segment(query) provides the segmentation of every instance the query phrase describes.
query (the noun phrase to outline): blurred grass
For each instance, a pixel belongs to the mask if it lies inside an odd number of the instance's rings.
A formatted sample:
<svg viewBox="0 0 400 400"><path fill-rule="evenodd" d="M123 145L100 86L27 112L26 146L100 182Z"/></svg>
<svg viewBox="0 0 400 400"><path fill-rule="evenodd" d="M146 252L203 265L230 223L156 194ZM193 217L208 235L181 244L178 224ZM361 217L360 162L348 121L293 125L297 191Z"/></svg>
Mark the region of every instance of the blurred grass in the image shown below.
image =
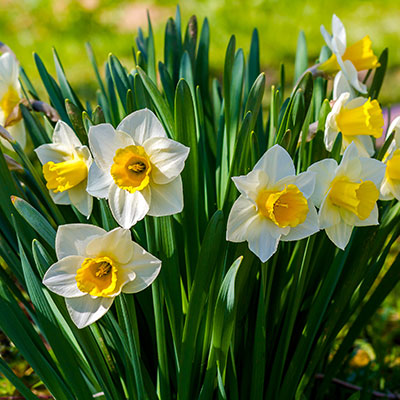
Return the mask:
<svg viewBox="0 0 400 400"><path fill-rule="evenodd" d="M261 53L261 63L267 73L267 85L276 82L280 63L284 61L287 71L288 79L292 79L294 58L298 33L304 29L307 38L310 64L315 60L323 43L319 30L321 22L330 30L331 17L334 12L341 18L347 29L348 43L353 43L367 34L371 36L375 52L379 53L387 46L390 50L389 72L380 98L384 104L400 102L400 93L396 85L400 80L400 53L397 49L400 30L398 19L400 4L399 0L368 1L353 0L319 1L285 0L235 0L231 1L191 0L180 3L184 26L191 14L196 14L200 25L205 15L209 19L211 30L211 47L210 64L216 75L220 73L229 36L235 33L238 45L248 50L252 29L257 26L260 35ZM33 81L38 85L39 77L32 60L32 52L36 51L42 58L50 70L54 72L51 49L54 45L60 55L70 81L80 94L87 98L93 98L94 81L91 68L85 53L84 42L90 41L101 65L111 51L123 60L128 69L133 67L131 48L139 25L146 30L146 10L149 10L156 36L157 56L162 60L163 44L163 33L167 18L175 14L176 2L169 0L146 1L106 0L19 0L0 0L0 39L12 48Z"/></svg>

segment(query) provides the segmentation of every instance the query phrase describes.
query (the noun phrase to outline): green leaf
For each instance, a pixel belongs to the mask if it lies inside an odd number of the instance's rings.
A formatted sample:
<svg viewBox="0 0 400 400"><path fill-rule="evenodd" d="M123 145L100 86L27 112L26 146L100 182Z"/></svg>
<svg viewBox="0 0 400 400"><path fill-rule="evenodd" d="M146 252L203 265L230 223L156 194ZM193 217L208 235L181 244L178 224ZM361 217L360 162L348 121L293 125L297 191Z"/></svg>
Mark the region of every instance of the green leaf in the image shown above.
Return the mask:
<svg viewBox="0 0 400 400"><path fill-rule="evenodd" d="M307 45L305 36L304 31L300 31L297 44L297 48L295 62L294 83L296 83L303 73L307 70L308 64L308 60Z"/></svg>
<svg viewBox="0 0 400 400"><path fill-rule="evenodd" d="M372 83L369 90L368 95L372 99L377 99L378 96L381 89L386 72L388 60L388 50L386 47L381 54L378 61L381 65L376 69Z"/></svg>

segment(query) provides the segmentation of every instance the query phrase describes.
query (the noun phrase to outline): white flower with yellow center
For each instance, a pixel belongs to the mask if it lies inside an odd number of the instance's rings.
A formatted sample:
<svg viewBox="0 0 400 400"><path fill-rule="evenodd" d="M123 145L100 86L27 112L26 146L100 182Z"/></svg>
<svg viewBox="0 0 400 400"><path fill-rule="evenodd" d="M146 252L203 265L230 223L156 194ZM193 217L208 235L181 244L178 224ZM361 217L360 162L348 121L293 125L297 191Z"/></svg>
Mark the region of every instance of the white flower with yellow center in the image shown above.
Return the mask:
<svg viewBox="0 0 400 400"><path fill-rule="evenodd" d="M348 147L350 143L354 142L361 156L365 157L369 157L373 155L375 151L371 135L375 138L380 138L383 133L384 120L382 110L377 100L372 100L359 97L349 101L350 93L343 93L334 104L331 112L328 114L325 125L325 135L324 140L327 150L331 151L338 134L340 131L342 134L342 152Z"/></svg>
<svg viewBox="0 0 400 400"><path fill-rule="evenodd" d="M325 230L331 241L340 249L344 249L348 243L354 226L378 225L378 212L377 201L379 197L379 188L385 172L385 165L377 160L360 156L355 144L351 143L345 151L340 165L333 159L324 159L310 166L308 170L316 173L316 183L315 190L311 198L319 210L319 220L320 228Z"/></svg>
<svg viewBox="0 0 400 400"><path fill-rule="evenodd" d="M52 141L53 143L39 146L35 151L39 159L43 166L43 174L46 181L46 185L53 200L57 204L71 204L77 208L83 215L89 217L92 210L93 198L86 192L88 172L92 162L92 158L87 146L83 146L72 129L64 121L58 121L54 130Z"/></svg>
<svg viewBox="0 0 400 400"><path fill-rule="evenodd" d="M72 224L59 226L56 237L56 252L58 261L49 268L43 279L43 283L53 292L65 298L67 308L72 319L78 328L83 328L96 321L104 315L112 305L115 297L121 293L136 293L148 287L156 278L160 271L161 261L147 252L140 246L132 241L130 231L120 228L116 228L108 233L100 227L84 224Z"/></svg>
<svg viewBox="0 0 400 400"><path fill-rule="evenodd" d="M4 126L12 136L20 145L23 149L26 145L26 133L24 123L21 118L13 118L10 122L8 120L13 111L18 105L21 99L21 87L18 79L19 73L19 65L13 54L7 52L0 56L0 124ZM2 139L2 142L7 148L12 149L11 145L6 140Z"/></svg>
<svg viewBox="0 0 400 400"><path fill-rule="evenodd" d="M311 235L319 230L317 212L310 199L314 190L315 182L314 173L304 172L296 176L293 162L288 152L277 144L266 152L257 163L251 172L246 175L232 178L237 188L241 194L234 204L229 214L226 239L233 242L240 242L247 241L251 251L259 257L262 262L267 261L276 251L280 240L285 241L299 240Z"/></svg>
<svg viewBox="0 0 400 400"><path fill-rule="evenodd" d="M321 32L327 45L333 53L329 59L317 68L329 74L336 74L334 85L334 100L342 93L349 92L353 95L354 92L352 88L356 89L359 93L367 93L366 85L359 81L357 71L372 69L377 68L379 64L378 60L371 47L371 41L368 35L351 46L347 47L346 34L345 28L339 18L335 14L332 17L332 35L329 34L323 25L321 25Z"/></svg>
<svg viewBox="0 0 400 400"><path fill-rule="evenodd" d="M388 150L383 160L387 167L383 181L380 189L381 193L380 200L391 200L395 198L400 201L400 116L393 120L388 130L388 134L394 132L394 139L390 145Z"/></svg>
<svg viewBox="0 0 400 400"><path fill-rule="evenodd" d="M124 228L128 229L148 214L152 216L163 216L175 214L181 212L183 208L183 197L182 182L180 174L184 167L185 161L189 153L189 148L168 138L161 124L155 115L148 108L134 112L122 120L116 130L109 124L102 124L91 127L89 133L89 144L95 161L89 170L88 192L92 195L99 198L108 198L111 211L117 222Z"/></svg>

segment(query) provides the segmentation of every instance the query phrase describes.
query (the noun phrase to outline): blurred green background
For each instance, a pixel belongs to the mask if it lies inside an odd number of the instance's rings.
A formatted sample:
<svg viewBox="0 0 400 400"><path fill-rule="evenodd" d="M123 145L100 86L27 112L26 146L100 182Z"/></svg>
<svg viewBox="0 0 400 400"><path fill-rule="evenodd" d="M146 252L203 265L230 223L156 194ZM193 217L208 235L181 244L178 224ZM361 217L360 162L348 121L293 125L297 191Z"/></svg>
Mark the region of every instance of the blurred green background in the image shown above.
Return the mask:
<svg viewBox="0 0 400 400"><path fill-rule="evenodd" d="M346 26L349 45L369 33L375 51L378 55L385 47L390 47L389 60L389 72L381 96L382 104L400 102L400 92L396 83L400 81L400 54L398 47L400 32L400 0L367 1L351 0L320 1L288 0L189 0L180 3L184 25L192 14L196 14L200 25L206 15L209 19L211 30L211 45L210 64L216 75L220 73L227 44L231 33L236 35L238 45L247 52L253 27L259 28L262 66L267 74L267 86L276 81L280 63L284 62L287 69L288 79L292 78L294 57L298 33L301 29L305 31L308 45L310 64L315 60L324 42L319 30L320 24L324 24L330 32L331 14L336 13ZM154 1L101 0L0 0L0 39L12 48L33 81L39 82L38 74L32 60L32 51L37 52L45 62L50 72L54 72L51 49L54 45L60 55L69 79L80 94L87 98L92 97L94 86L93 74L85 52L84 41L90 41L101 64L110 52L118 56L128 68L134 67L131 50L139 26L147 29L146 10L149 10L156 36L157 58L163 59L163 33L167 18L174 15L176 4L174 0Z"/></svg>

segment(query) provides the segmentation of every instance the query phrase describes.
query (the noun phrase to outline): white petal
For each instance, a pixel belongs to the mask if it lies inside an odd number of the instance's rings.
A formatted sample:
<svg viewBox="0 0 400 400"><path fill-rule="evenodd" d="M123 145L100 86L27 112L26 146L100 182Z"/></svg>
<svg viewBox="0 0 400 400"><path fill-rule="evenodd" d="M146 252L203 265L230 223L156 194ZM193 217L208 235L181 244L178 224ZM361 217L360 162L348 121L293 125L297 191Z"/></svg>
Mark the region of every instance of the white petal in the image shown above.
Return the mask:
<svg viewBox="0 0 400 400"><path fill-rule="evenodd" d="M243 195L255 202L260 191L268 186L269 179L267 173L258 169L254 169L246 175L232 177L232 180L239 191Z"/></svg>
<svg viewBox="0 0 400 400"><path fill-rule="evenodd" d="M265 218L256 218L248 229L248 235L247 239L249 248L262 262L266 262L276 251L278 246L281 235L281 230L272 222Z"/></svg>
<svg viewBox="0 0 400 400"><path fill-rule="evenodd" d="M111 306L113 302L113 298L100 297L92 298L89 294L84 296L75 298L67 298L66 303L67 309L70 315L72 320L79 329L81 329L93 323L102 317L108 310Z"/></svg>
<svg viewBox="0 0 400 400"><path fill-rule="evenodd" d="M108 198L108 194L111 186L114 182L112 177L110 173L99 168L96 163L92 163L89 169L88 178L87 188L87 192L91 195L98 198Z"/></svg>
<svg viewBox="0 0 400 400"><path fill-rule="evenodd" d="M332 50L332 39L331 35L327 32L326 28L322 25L320 27L320 31L328 47Z"/></svg>
<svg viewBox="0 0 400 400"><path fill-rule="evenodd" d="M274 145L274 146L265 152L264 154L256 164L254 168L255 170L260 169L264 171L268 175L269 181L269 186L274 184L281 179L287 176L295 175L295 170L293 162L288 152L282 147L278 145Z"/></svg>
<svg viewBox="0 0 400 400"><path fill-rule="evenodd" d="M114 184L110 186L109 197L109 204L112 214L119 225L126 229L129 229L139 221L143 219L148 212L151 199L150 200L150 195L148 190L137 191L133 193L120 188Z"/></svg>
<svg viewBox="0 0 400 400"><path fill-rule="evenodd" d="M145 150L150 159L152 165L151 178L158 184L163 184L171 182L174 179L181 173L183 169L190 150L191 149L173 140L163 137L154 137L146 140L143 144Z"/></svg>
<svg viewBox="0 0 400 400"><path fill-rule="evenodd" d="M142 145L148 139L152 137L167 137L164 129L160 122L153 112L147 109L143 109L134 112L124 118L116 129L125 132L131 136L137 144Z"/></svg>
<svg viewBox="0 0 400 400"><path fill-rule="evenodd" d="M27 140L26 135L26 131L25 127L24 120L21 120L15 124L11 126L8 126L7 129L11 135L20 145L23 149L25 149Z"/></svg>
<svg viewBox="0 0 400 400"><path fill-rule="evenodd" d="M357 108L363 106L368 100L364 97L357 97L352 99L346 103L345 108L349 110Z"/></svg>
<svg viewBox="0 0 400 400"><path fill-rule="evenodd" d="M358 181L361 173L361 164L356 144L352 142L346 149L344 153L340 164L336 170L336 177L344 176L348 178L352 181Z"/></svg>
<svg viewBox="0 0 400 400"><path fill-rule="evenodd" d="M247 232L254 220L260 218L260 217L253 202L252 202L244 196L242 194L235 202L232 207L228 219L227 225L226 240L233 242L242 242L247 240Z"/></svg>
<svg viewBox="0 0 400 400"><path fill-rule="evenodd" d="M341 71L339 71L336 75L334 79L333 86L333 100L334 100L338 99L341 95L345 93L349 93L350 97L350 98L354 98L356 95L354 90L350 84L345 74Z"/></svg>
<svg viewBox="0 0 400 400"><path fill-rule="evenodd" d="M316 173L311 171L307 171L299 174L300 175L283 178L282 180L278 181L276 185L283 189L285 185L295 184L305 197L307 199L311 197L314 191L316 179Z"/></svg>
<svg viewBox="0 0 400 400"><path fill-rule="evenodd" d="M50 143L52 144L44 144L40 146L34 150L42 165L52 161L56 163L63 162L71 159L73 154L71 149L62 144L56 144Z"/></svg>
<svg viewBox="0 0 400 400"><path fill-rule="evenodd" d="M359 81L358 74L358 73L356 69L350 60L348 60L342 61L340 57L338 57L338 62L341 67L343 72L351 85L359 92L363 94L367 94L367 89L366 85Z"/></svg>
<svg viewBox="0 0 400 400"><path fill-rule="evenodd" d="M360 157L372 157L375 152L373 141L371 137L366 135L360 135L358 136L350 136L348 137L352 139L352 141L356 146L359 153ZM346 141L346 137L343 137L343 143L347 148Z"/></svg>
<svg viewBox="0 0 400 400"><path fill-rule="evenodd" d="M183 210L183 194L182 181L181 176L179 176L167 184L159 185L155 183L151 183L150 187L151 193L151 197L150 208L147 213L152 216L164 216L171 215L179 213Z"/></svg>
<svg viewBox="0 0 400 400"><path fill-rule="evenodd" d="M71 203L69 196L68 191L61 192L55 193L51 190L49 190L49 194L55 204L62 205L70 205Z"/></svg>
<svg viewBox="0 0 400 400"><path fill-rule="evenodd" d="M312 200L308 200L309 211L306 219L303 223L295 227L291 228L289 232L286 236L282 234L281 239L283 241L289 241L300 240L309 236L310 236L319 231L319 223L317 211L311 201Z"/></svg>
<svg viewBox="0 0 400 400"><path fill-rule="evenodd" d="M330 122L327 117L326 124L324 134L324 143L326 148L329 152L333 150L332 149L338 135L338 130L334 128L332 128L332 125L328 122Z"/></svg>
<svg viewBox="0 0 400 400"><path fill-rule="evenodd" d="M380 188L380 195L379 199L385 201L391 200L394 198L393 191L392 183L385 177L382 182L382 184ZM397 199L400 200L400 197ZM400 189L399 192L400 194Z"/></svg>
<svg viewBox="0 0 400 400"><path fill-rule="evenodd" d="M327 195L322 203L319 213L319 225L321 229L324 229L331 226L338 224L341 220L340 212L338 208L339 207L334 206L329 199Z"/></svg>
<svg viewBox="0 0 400 400"><path fill-rule="evenodd" d="M362 157L360 160L361 166L361 170L360 179L364 181L372 181L379 190L383 179L385 175L386 165L380 161L372 158L366 158Z"/></svg>
<svg viewBox="0 0 400 400"><path fill-rule="evenodd" d="M0 56L0 85L1 91L7 91L10 85L18 89L18 93L20 86L18 80L19 71L19 67L17 61L11 53L7 52Z"/></svg>
<svg viewBox="0 0 400 400"><path fill-rule="evenodd" d="M45 274L43 278L43 284L48 287L48 289L57 294L64 297L79 297L85 294L77 288L76 273L81 266L85 258L83 256L73 255L61 259L50 267Z"/></svg>
<svg viewBox="0 0 400 400"><path fill-rule="evenodd" d="M122 132L116 132L112 126L108 123L104 123L89 127L89 145L95 160L95 161L100 168L107 171L113 163L113 159L117 150L121 148L124 148L130 145L134 145L132 138L128 135Z"/></svg>
<svg viewBox="0 0 400 400"><path fill-rule="evenodd" d="M92 239L88 244L86 248L87 255L90 257L103 256L108 256L119 263L124 264L128 263L132 259L134 250L134 243L132 240L130 231L119 227L99 237Z"/></svg>
<svg viewBox="0 0 400 400"><path fill-rule="evenodd" d="M327 192L331 183L335 176L335 171L337 167L337 162L333 159L324 159L313 164L307 170L316 173L316 181L314 191L311 198L315 206L320 207L321 203Z"/></svg>
<svg viewBox="0 0 400 400"><path fill-rule="evenodd" d="M155 280L159 273L161 268L161 261L149 253L145 251L142 247L135 243L133 243L134 247L134 253L132 258L132 262L128 264L123 266L125 271L130 271L134 272L134 279L123 286L122 292L127 293L135 293L140 291L146 288Z"/></svg>
<svg viewBox="0 0 400 400"><path fill-rule="evenodd" d="M77 208L79 212L88 218L92 212L93 204L93 197L86 191L87 183L86 179L76 186L68 190L68 193L71 204Z"/></svg>
<svg viewBox="0 0 400 400"><path fill-rule="evenodd" d="M379 223L378 218L379 216L378 207L376 203L375 205L369 216L364 220L360 220L360 219L356 217L355 227L356 226L365 226L378 225Z"/></svg>
<svg viewBox="0 0 400 400"><path fill-rule="evenodd" d="M342 221L339 222L339 223L335 225L325 229L326 232L330 240L338 247L343 250L344 250L350 239L353 228L354 227L347 224Z"/></svg>
<svg viewBox="0 0 400 400"><path fill-rule="evenodd" d="M62 144L72 149L82 146L80 141L70 126L63 121L59 120L56 125L54 131L52 139L53 143L58 144Z"/></svg>
<svg viewBox="0 0 400 400"><path fill-rule="evenodd" d="M333 41L332 46L334 50L333 51L338 54L343 55L346 50L346 32L343 24L339 18L334 14L333 13L332 20L332 29Z"/></svg>
<svg viewBox="0 0 400 400"><path fill-rule="evenodd" d="M107 231L97 226L86 224L81 224L68 224L59 226L57 231L55 245L56 254L59 260L70 255L75 255L86 256L86 246L93 238L104 235Z"/></svg>

